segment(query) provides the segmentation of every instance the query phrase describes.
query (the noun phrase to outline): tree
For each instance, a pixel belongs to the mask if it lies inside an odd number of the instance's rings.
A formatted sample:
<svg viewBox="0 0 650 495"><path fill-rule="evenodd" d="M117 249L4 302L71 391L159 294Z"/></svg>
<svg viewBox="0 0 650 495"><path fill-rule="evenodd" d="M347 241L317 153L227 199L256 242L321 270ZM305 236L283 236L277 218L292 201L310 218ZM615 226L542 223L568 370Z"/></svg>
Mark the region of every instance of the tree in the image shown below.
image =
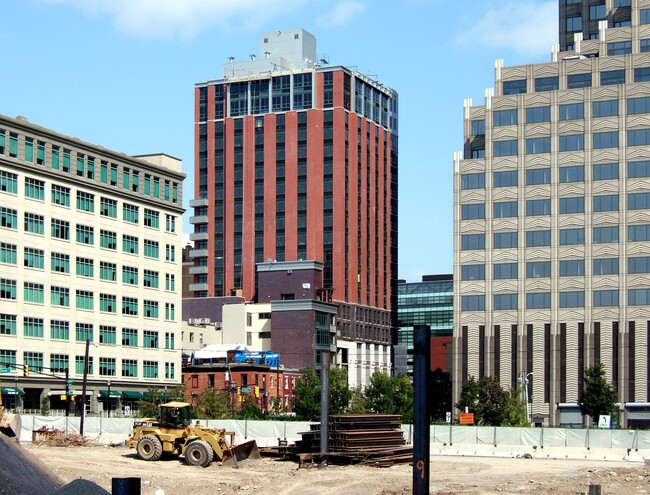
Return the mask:
<svg viewBox="0 0 650 495"><path fill-rule="evenodd" d="M505 404L502 425L505 426L517 426L526 427L530 426L528 419L528 413L526 401L521 397L523 392L519 389L511 388Z"/></svg>
<svg viewBox="0 0 650 495"><path fill-rule="evenodd" d="M249 396L245 396L244 401L237 416L238 419L250 419L254 420L259 419L263 419L263 414L257 403L253 398Z"/></svg>
<svg viewBox="0 0 650 495"><path fill-rule="evenodd" d="M612 403L616 401L616 390L610 392L608 384L605 379L605 370L602 363L598 363L593 366L588 368L584 372L584 383L579 402L580 409L583 415L587 415L597 422L600 415L610 415Z"/></svg>
<svg viewBox="0 0 650 495"><path fill-rule="evenodd" d="M274 415L281 414L284 409L282 396L269 396L269 413Z"/></svg>
<svg viewBox="0 0 650 495"><path fill-rule="evenodd" d="M50 401L49 397L44 397L41 402L40 413L40 415L45 416L49 416L50 410Z"/></svg>
<svg viewBox="0 0 650 495"><path fill-rule="evenodd" d="M196 407L201 415L207 419L224 419L230 417L230 400L227 393L222 393L213 387L208 387L198 394L195 399Z"/></svg>
<svg viewBox="0 0 650 495"><path fill-rule="evenodd" d="M493 426L500 426L504 420L504 413L506 404L509 394L502 388L498 379L492 376L485 376L479 382L479 404L481 408L482 424Z"/></svg>
<svg viewBox="0 0 650 495"><path fill-rule="evenodd" d="M461 413L473 413L475 423L479 424L482 418L480 406L478 402L479 398L479 384L472 375L469 380L463 383L459 400L455 405L456 408L460 410Z"/></svg>
<svg viewBox="0 0 650 495"><path fill-rule="evenodd" d="M309 420L316 420L320 418L321 404L321 387L320 380L312 368L307 368L301 379L297 383L293 390L295 396L293 409L297 416ZM342 414L347 411L352 395L347 380L347 374L345 370L338 368L331 368L329 376L329 414Z"/></svg>
<svg viewBox="0 0 650 495"><path fill-rule="evenodd" d="M406 374L401 374L392 378L394 385L394 397L393 401L394 405L394 410L393 414L399 414L402 418L403 423L413 424L413 402L414 392L412 383Z"/></svg>
<svg viewBox="0 0 650 495"><path fill-rule="evenodd" d="M428 382L428 389L430 413L431 420L436 421L446 421L446 413L452 411L452 386L449 372L444 372L439 368L433 371L429 371Z"/></svg>
<svg viewBox="0 0 650 495"><path fill-rule="evenodd" d="M368 414L368 405L364 393L362 386L358 386L350 390L351 394L351 398L349 404L347 412L350 414Z"/></svg>
<svg viewBox="0 0 650 495"><path fill-rule="evenodd" d="M334 368L330 370L329 381L329 390L330 394L329 405L329 410L330 414L342 414L347 411L352 395L348 383L346 370L339 368Z"/></svg>
<svg viewBox="0 0 650 495"><path fill-rule="evenodd" d="M153 418L157 417L158 413L158 406L160 402L160 398L161 394L159 389L156 387L152 387L150 386L139 403L138 416L148 418Z"/></svg>
<svg viewBox="0 0 650 495"><path fill-rule="evenodd" d="M370 385L366 388L364 393L368 409L377 413L390 414L398 414L402 416L402 421L406 423L412 422L413 418L413 387L408 377L404 373L394 378L388 375L379 371L375 371L370 378Z"/></svg>
<svg viewBox="0 0 650 495"><path fill-rule="evenodd" d="M299 418L307 420L317 420L320 416L320 382L318 377L312 368L307 368L300 380L299 379L293 389L293 393L295 397L293 410Z"/></svg>
<svg viewBox="0 0 650 495"><path fill-rule="evenodd" d="M166 401L170 402L172 401L183 402L187 402L186 389L187 388L186 384L182 383L169 389L166 394Z"/></svg>
<svg viewBox="0 0 650 495"><path fill-rule="evenodd" d="M469 412L474 414L474 420L475 424L498 426L502 424L504 420L504 412L509 394L501 386L498 379L495 377L487 376L482 378L477 382L474 377L464 383L461 392L460 400L456 403L456 407L464 413L466 407Z"/></svg>

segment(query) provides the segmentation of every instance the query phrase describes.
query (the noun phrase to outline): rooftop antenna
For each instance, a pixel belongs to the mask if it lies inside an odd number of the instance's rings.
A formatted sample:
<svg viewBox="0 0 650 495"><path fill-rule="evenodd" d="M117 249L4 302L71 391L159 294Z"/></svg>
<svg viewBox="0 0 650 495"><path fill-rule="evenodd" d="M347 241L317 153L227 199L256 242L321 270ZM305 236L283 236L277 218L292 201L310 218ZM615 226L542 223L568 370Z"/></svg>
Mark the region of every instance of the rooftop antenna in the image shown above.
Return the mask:
<svg viewBox="0 0 650 495"><path fill-rule="evenodd" d="M235 59L235 57L231 56L229 56L228 59L230 63L234 63L233 62Z"/></svg>
<svg viewBox="0 0 650 495"><path fill-rule="evenodd" d="M266 51L264 53L266 59L268 59L271 53L272 52Z"/></svg>

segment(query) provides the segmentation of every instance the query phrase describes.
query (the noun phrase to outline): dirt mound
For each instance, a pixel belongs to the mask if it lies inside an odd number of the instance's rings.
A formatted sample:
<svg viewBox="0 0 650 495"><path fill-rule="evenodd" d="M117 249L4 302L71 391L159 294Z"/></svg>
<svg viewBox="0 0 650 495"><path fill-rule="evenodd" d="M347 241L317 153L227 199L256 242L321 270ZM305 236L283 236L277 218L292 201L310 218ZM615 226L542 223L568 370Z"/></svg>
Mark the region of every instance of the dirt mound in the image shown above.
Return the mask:
<svg viewBox="0 0 650 495"><path fill-rule="evenodd" d="M110 495L110 493L95 483L84 479L78 479L71 482L62 488L56 491L53 495Z"/></svg>
<svg viewBox="0 0 650 495"><path fill-rule="evenodd" d="M51 473L45 465L35 456L23 449L15 440L0 434L0 472L0 495L38 495L51 494L64 484L58 477Z"/></svg>

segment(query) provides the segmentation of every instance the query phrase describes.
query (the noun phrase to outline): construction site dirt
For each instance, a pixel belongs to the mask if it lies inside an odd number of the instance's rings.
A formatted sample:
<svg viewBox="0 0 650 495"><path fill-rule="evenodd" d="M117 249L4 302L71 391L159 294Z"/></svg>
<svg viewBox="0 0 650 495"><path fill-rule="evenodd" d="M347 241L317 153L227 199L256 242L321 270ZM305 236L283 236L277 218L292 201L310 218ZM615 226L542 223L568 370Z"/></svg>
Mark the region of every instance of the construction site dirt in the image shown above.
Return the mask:
<svg viewBox="0 0 650 495"><path fill-rule="evenodd" d="M334 494L380 494L387 495L412 493L412 466L404 464L383 468L355 465L301 468L294 462L264 459L233 469L216 462L206 468L186 465L181 459L169 459L153 462L141 461L132 449L121 447L94 446L82 447L55 447L25 444L23 448L29 457L34 458L65 484L80 478L92 481L110 492L112 478L139 477L142 481L142 495L152 495L161 488L166 495L238 494L247 493L282 495L287 494L313 495ZM644 464L618 461L570 460L433 456L431 460L430 494L491 494L507 492L562 495L588 493L590 484L601 485L602 494L637 493L650 493L650 470ZM11 478L2 481L7 489L11 487Z"/></svg>

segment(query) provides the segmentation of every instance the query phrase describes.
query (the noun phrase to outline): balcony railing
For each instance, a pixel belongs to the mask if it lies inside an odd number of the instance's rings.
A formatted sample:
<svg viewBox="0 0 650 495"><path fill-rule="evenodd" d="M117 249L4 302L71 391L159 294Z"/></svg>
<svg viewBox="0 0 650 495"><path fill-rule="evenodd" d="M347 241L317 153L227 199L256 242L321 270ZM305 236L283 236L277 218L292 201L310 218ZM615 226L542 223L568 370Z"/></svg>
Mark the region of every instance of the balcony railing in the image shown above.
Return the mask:
<svg viewBox="0 0 650 495"><path fill-rule="evenodd" d="M196 283L194 284L189 284L189 290L192 291L204 291L208 290L208 283Z"/></svg>
<svg viewBox="0 0 650 495"><path fill-rule="evenodd" d="M206 215L202 215L198 216L191 216L189 220L190 224L204 224L208 223L209 219L210 218Z"/></svg>
<svg viewBox="0 0 650 495"><path fill-rule="evenodd" d="M210 204L209 203L207 198L202 198L198 199L194 199L190 200L189 204L191 208L202 207L206 207Z"/></svg>
<svg viewBox="0 0 650 495"><path fill-rule="evenodd" d="M200 232L198 233L191 233L190 236L190 241L197 241L208 240L210 235L206 232Z"/></svg>

